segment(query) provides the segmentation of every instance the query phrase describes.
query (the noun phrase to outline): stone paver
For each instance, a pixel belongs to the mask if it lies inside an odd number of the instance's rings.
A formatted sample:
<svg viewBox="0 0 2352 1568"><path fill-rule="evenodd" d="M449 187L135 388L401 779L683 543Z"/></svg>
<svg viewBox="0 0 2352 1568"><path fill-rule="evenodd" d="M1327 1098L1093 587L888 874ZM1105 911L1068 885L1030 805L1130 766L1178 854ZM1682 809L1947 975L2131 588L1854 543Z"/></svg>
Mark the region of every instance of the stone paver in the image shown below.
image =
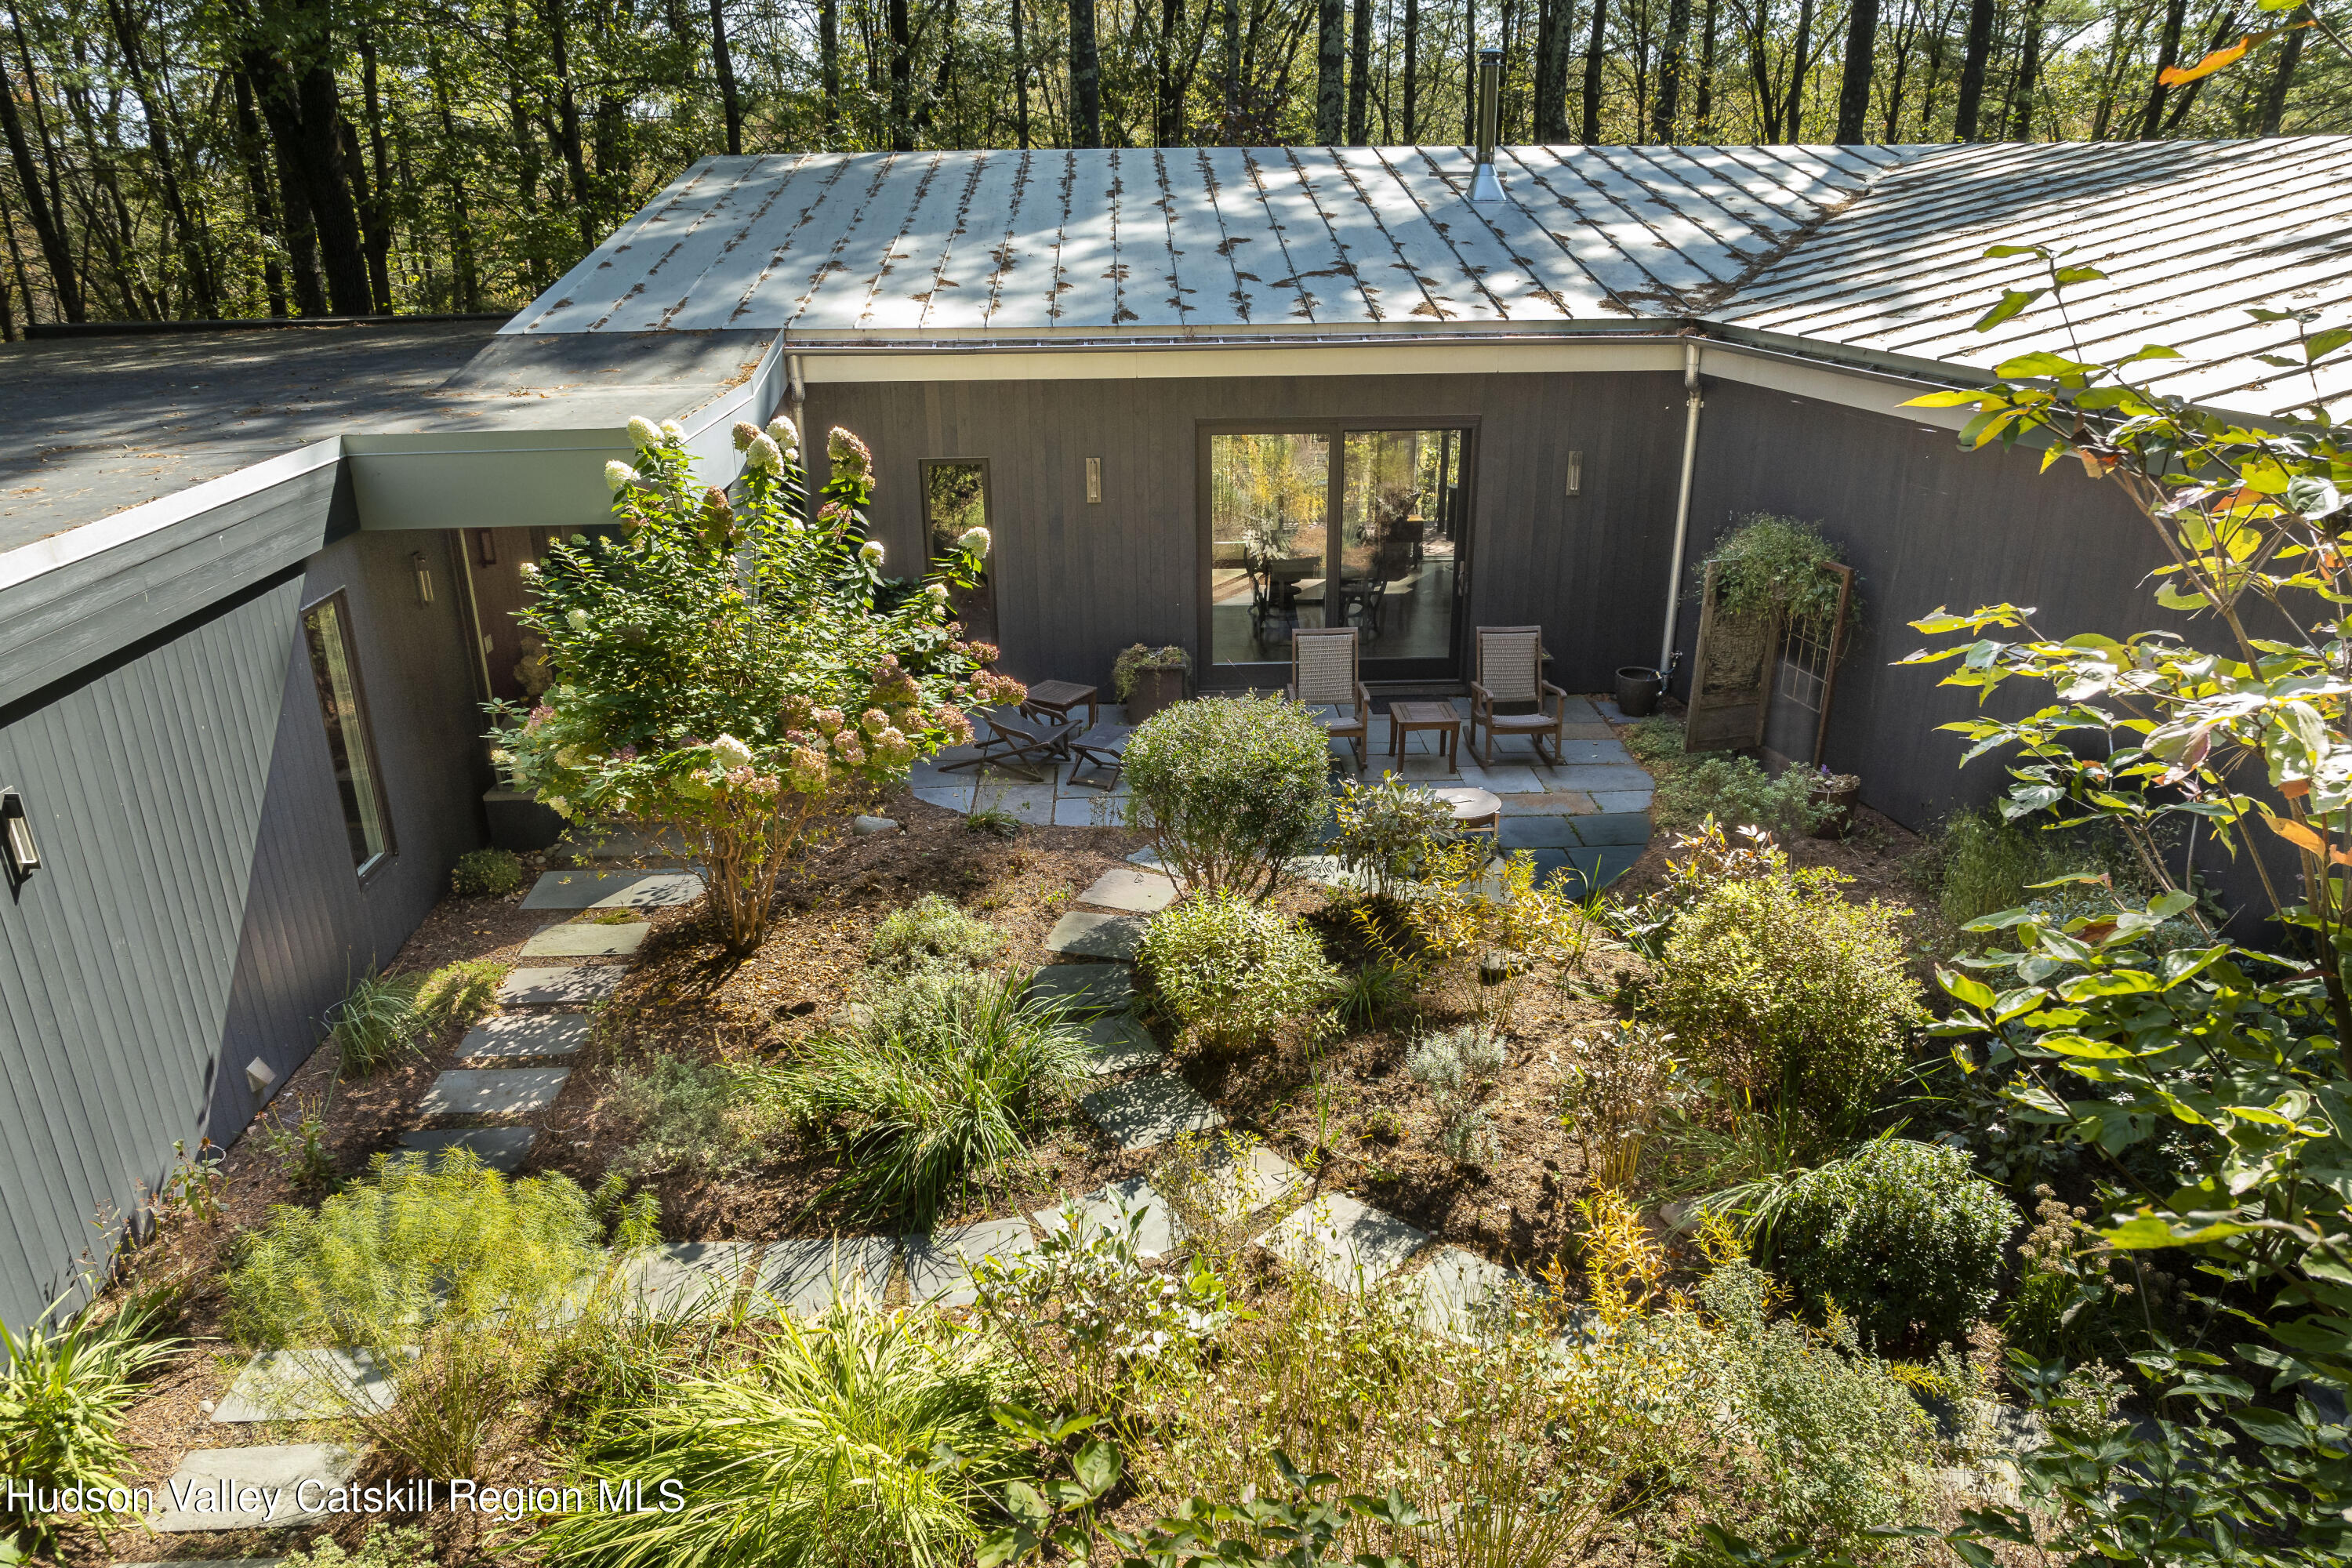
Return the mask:
<svg viewBox="0 0 2352 1568"><path fill-rule="evenodd" d="M1566 766L1629 764L1633 762L1632 754L1615 739L1565 740L1560 746L1561 764Z"/></svg>
<svg viewBox="0 0 2352 1568"><path fill-rule="evenodd" d="M1075 1010L1126 1010L1138 995L1132 965L1122 963L1071 963L1045 965L1037 971L1030 984L1029 994L1041 999L1066 1001Z"/></svg>
<svg viewBox="0 0 2352 1568"><path fill-rule="evenodd" d="M1645 786L1638 789L1622 791L1611 790L1595 792L1592 797L1600 812L1605 814L1648 813L1654 795L1652 788Z"/></svg>
<svg viewBox="0 0 2352 1568"><path fill-rule="evenodd" d="M1652 836L1652 828L1646 812L1618 812L1580 818L1574 824L1577 838L1583 844L1596 846L1647 845Z"/></svg>
<svg viewBox="0 0 2352 1568"><path fill-rule="evenodd" d="M1303 1268L1337 1289L1355 1289L1375 1282L1404 1263L1429 1239L1426 1234L1395 1217L1340 1194L1324 1194L1305 1205L1257 1239L1259 1245L1294 1267Z"/></svg>
<svg viewBox="0 0 2352 1568"><path fill-rule="evenodd" d="M1108 870L1076 896L1079 902L1099 908L1142 914L1157 913L1172 903L1178 892L1171 878L1161 872L1121 869Z"/></svg>
<svg viewBox="0 0 2352 1568"><path fill-rule="evenodd" d="M1525 1282L1521 1275L1462 1248L1449 1245L1439 1249L1425 1268L1406 1282L1417 1300L1416 1321L1428 1331L1473 1337L1495 1322L1501 1312L1508 1310L1511 1289Z"/></svg>
<svg viewBox="0 0 2352 1568"><path fill-rule="evenodd" d="M1150 1149L1171 1142L1185 1131L1208 1131L1224 1123L1220 1112L1181 1079L1169 1074L1151 1074L1087 1095L1079 1103L1097 1127L1122 1150Z"/></svg>
<svg viewBox="0 0 2352 1568"><path fill-rule="evenodd" d="M1565 766L1552 771L1552 787L1591 793L1650 791L1654 782L1647 771L1637 764L1628 763L1615 765Z"/></svg>
<svg viewBox="0 0 2352 1568"><path fill-rule="evenodd" d="M916 798L927 804L947 809L969 813L973 801L974 786L967 778L964 782L932 784L918 784L911 790Z"/></svg>
<svg viewBox="0 0 2352 1568"><path fill-rule="evenodd" d="M1144 1178L1136 1177L1039 1210L1032 1215L1038 1227L1050 1236L1065 1227L1066 1209L1076 1208L1082 1224L1124 1231L1131 1213L1140 1213L1144 1219L1136 1233L1136 1257L1146 1261L1169 1252L1181 1234L1181 1224L1173 1216L1164 1197Z"/></svg>
<svg viewBox="0 0 2352 1568"><path fill-rule="evenodd" d="M1507 818L1517 816L1581 816L1594 814L1599 808L1591 795L1575 791L1547 791L1529 795L1512 795L1500 796L1503 816Z"/></svg>
<svg viewBox="0 0 2352 1568"><path fill-rule="evenodd" d="M1015 1218L983 1222L908 1240L905 1259L909 1301L950 1306L968 1305L978 1299L971 1270L985 1256L1009 1261L1035 1250L1035 1238L1027 1220Z"/></svg>
<svg viewBox="0 0 2352 1568"><path fill-rule="evenodd" d="M1085 1025L1090 1075L1105 1076L1164 1061L1167 1054L1140 1023L1126 1014L1109 1014L1088 1019Z"/></svg>
<svg viewBox="0 0 2352 1568"><path fill-rule="evenodd" d="M1643 846L1600 846L1572 848L1565 851L1567 861L1590 887L1605 887L1625 873L1639 858Z"/></svg>
<svg viewBox="0 0 2352 1568"><path fill-rule="evenodd" d="M709 1241L664 1245L624 1265L619 1282L630 1294L632 1304L657 1316L722 1315L732 1308L761 1244L742 1241Z"/></svg>
<svg viewBox="0 0 2352 1568"><path fill-rule="evenodd" d="M151 1523L152 1530L167 1533L196 1532L283 1524L318 1516L302 1512L295 1496L302 1481L318 1480L329 1491L343 1483L355 1472L361 1456L338 1445L303 1444L198 1450L187 1453L157 1500L164 1505ZM315 1508L320 1502L314 1491L311 1500Z"/></svg>
<svg viewBox="0 0 2352 1568"><path fill-rule="evenodd" d="M1061 916L1044 941L1047 951L1075 957L1132 960L1139 951L1146 923L1141 918L1130 915L1109 915L1073 910Z"/></svg>
<svg viewBox="0 0 2352 1568"><path fill-rule="evenodd" d="M852 833L859 835L870 835L887 833L898 830L902 825L895 819L861 814L853 817Z"/></svg>
<svg viewBox="0 0 2352 1568"><path fill-rule="evenodd" d="M1527 764L1524 759L1510 756L1498 742L1496 763L1490 768L1473 762L1466 743L1460 773L1465 785L1486 789L1498 795L1549 793L1559 789L1584 787L1560 781L1559 776L1568 771L1546 769L1540 778L1536 767Z"/></svg>
<svg viewBox="0 0 2352 1568"><path fill-rule="evenodd" d="M521 905L530 910L650 909L693 903L704 895L703 879L692 872L572 868L549 871L541 876Z"/></svg>
<svg viewBox="0 0 2352 1568"><path fill-rule="evenodd" d="M1055 812L1055 788L1050 782L1034 784L1016 779L992 777L979 781L973 811L992 810L1005 812L1020 821L1033 825L1050 824Z"/></svg>
<svg viewBox="0 0 2352 1568"><path fill-rule="evenodd" d="M803 1317L824 1311L839 1296L860 1293L866 1300L879 1302L889 1288L899 1247L895 1237L858 1237L788 1239L771 1243L760 1264L753 1288L755 1304Z"/></svg>
<svg viewBox="0 0 2352 1568"><path fill-rule="evenodd" d="M1567 847L1580 842L1577 830L1569 817L1549 816L1507 816L1499 824L1498 845L1505 849Z"/></svg>
<svg viewBox="0 0 2352 1568"><path fill-rule="evenodd" d="M1123 822L1120 798L1114 796L1087 797L1094 792L1087 792L1076 796L1065 793L1056 798L1052 819L1054 826L1077 827L1118 826Z"/></svg>
<svg viewBox="0 0 2352 1568"><path fill-rule="evenodd" d="M498 1127L455 1130L413 1131L403 1134L400 1152L423 1154L435 1163L448 1149L461 1147L468 1150L482 1165L510 1175L523 1164L537 1139L536 1130L527 1127Z"/></svg>
<svg viewBox="0 0 2352 1568"><path fill-rule="evenodd" d="M1312 1180L1305 1171L1262 1144L1250 1142L1245 1156L1237 1160L1231 1147L1221 1142L1202 1163L1203 1173L1213 1181L1231 1186L1236 1205L1235 1215L1247 1215L1306 1194Z"/></svg>
<svg viewBox="0 0 2352 1568"><path fill-rule="evenodd" d="M1157 851L1147 847L1130 853L1125 858L1130 863L1167 873Z"/></svg>
<svg viewBox="0 0 2352 1568"><path fill-rule="evenodd" d="M417 1104L419 1115L528 1115L554 1104L569 1075L569 1068L509 1068L446 1071L438 1076Z"/></svg>
<svg viewBox="0 0 2352 1568"><path fill-rule="evenodd" d="M283 1420L338 1418L362 1411L382 1412L390 1408L396 1395L393 1384L366 1351L313 1350L266 1352L252 1358L209 1415L214 1424L242 1424Z"/></svg>
<svg viewBox="0 0 2352 1568"><path fill-rule="evenodd" d="M568 966L519 968L510 972L497 995L499 1001L505 1005L574 1005L610 998L627 972L618 965L572 965Z"/></svg>
<svg viewBox="0 0 2352 1568"><path fill-rule="evenodd" d="M467 1031L457 1052L459 1058L502 1058L571 1056L583 1047L590 1037L590 1025L583 1014L570 1013L551 1015L512 1015L493 1017Z"/></svg>
<svg viewBox="0 0 2352 1568"><path fill-rule="evenodd" d="M541 931L524 944L520 955L524 959L553 957L614 957L633 955L652 928L646 921L633 921L626 924L605 924L566 922Z"/></svg>

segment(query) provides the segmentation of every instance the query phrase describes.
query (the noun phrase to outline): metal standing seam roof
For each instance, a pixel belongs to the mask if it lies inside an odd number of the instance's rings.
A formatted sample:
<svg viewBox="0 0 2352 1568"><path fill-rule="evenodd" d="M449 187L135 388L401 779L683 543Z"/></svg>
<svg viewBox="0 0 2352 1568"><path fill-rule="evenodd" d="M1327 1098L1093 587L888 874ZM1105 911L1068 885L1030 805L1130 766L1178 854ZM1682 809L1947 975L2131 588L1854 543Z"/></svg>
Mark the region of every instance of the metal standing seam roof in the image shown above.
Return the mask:
<svg viewBox="0 0 2352 1568"><path fill-rule="evenodd" d="M1655 330L1696 321L1791 349L1904 369L1989 368L2028 345L2108 357L2160 341L2189 356L2149 371L2169 391L2262 413L2352 391L2352 368L2309 377L2256 357L2295 353L2294 327L2255 323L2247 307L2339 309L2352 297L2352 136L2241 142L1858 147L1508 146L1497 152L1505 201L1474 207L1465 195L1473 157L1464 147L1045 150L794 154L702 159L503 330L522 334L782 329L803 343L1223 338L1335 331ZM2064 318L2045 300L1989 334L1969 330L2003 286L2033 286L2034 262L1982 256L1999 243L2048 245L2109 275L2066 291Z"/></svg>

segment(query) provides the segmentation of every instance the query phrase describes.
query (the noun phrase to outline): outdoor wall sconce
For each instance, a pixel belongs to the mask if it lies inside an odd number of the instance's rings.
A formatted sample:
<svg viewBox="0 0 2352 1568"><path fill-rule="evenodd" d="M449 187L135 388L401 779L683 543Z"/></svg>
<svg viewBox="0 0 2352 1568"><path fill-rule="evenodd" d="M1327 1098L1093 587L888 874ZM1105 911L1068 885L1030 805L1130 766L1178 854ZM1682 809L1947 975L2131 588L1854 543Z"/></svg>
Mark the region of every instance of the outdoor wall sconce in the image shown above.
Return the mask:
<svg viewBox="0 0 2352 1568"><path fill-rule="evenodd" d="M257 1056L247 1065L245 1074L249 1089L257 1100L267 1100L271 1088L277 1083L279 1075Z"/></svg>
<svg viewBox="0 0 2352 1568"><path fill-rule="evenodd" d="M1086 500L1088 504L1100 504L1102 500L1102 459L1098 457L1089 457L1085 459L1086 470Z"/></svg>
<svg viewBox="0 0 2352 1568"><path fill-rule="evenodd" d="M0 790L0 835L5 835L5 854L12 884L21 886L42 863L21 795L16 789Z"/></svg>
<svg viewBox="0 0 2352 1568"><path fill-rule="evenodd" d="M495 565L498 560L493 531L488 529L474 530L477 565L487 568Z"/></svg>
<svg viewBox="0 0 2352 1568"><path fill-rule="evenodd" d="M1583 456L1580 450L1570 450L1567 454L1567 463L1565 494L1570 497L1580 497L1583 468Z"/></svg>
<svg viewBox="0 0 2352 1568"><path fill-rule="evenodd" d="M432 574L422 552L412 552L412 564L415 576L419 604L426 605L434 604L434 590Z"/></svg>

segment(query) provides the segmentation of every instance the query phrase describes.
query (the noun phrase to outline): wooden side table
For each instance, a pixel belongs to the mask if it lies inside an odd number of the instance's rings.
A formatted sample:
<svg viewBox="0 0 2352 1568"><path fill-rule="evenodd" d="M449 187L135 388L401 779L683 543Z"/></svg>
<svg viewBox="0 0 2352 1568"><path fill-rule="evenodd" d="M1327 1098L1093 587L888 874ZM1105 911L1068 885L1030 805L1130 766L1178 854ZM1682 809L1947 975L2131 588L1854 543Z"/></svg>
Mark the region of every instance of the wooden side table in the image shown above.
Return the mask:
<svg viewBox="0 0 2352 1568"><path fill-rule="evenodd" d="M1439 754L1445 759L1450 771L1458 773L1461 719L1451 703L1443 701L1396 701L1390 708L1391 737L1391 754L1402 759L1404 754L1406 735L1414 731L1430 731L1439 733Z"/></svg>
<svg viewBox="0 0 2352 1568"><path fill-rule="evenodd" d="M1072 710L1082 703L1087 708L1087 728L1091 730L1098 717L1097 688L1069 681L1049 680L1032 685L1021 708L1025 713L1033 710L1053 714L1058 723L1068 724Z"/></svg>

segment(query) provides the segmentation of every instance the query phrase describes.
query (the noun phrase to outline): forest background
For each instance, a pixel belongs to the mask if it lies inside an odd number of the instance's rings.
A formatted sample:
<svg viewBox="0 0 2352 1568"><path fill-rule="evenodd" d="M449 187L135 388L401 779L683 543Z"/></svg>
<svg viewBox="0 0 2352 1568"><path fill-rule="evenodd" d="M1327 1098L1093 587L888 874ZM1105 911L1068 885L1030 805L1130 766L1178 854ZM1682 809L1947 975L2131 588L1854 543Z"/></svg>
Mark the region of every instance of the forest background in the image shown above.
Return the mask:
<svg viewBox="0 0 2352 1568"><path fill-rule="evenodd" d="M524 304L693 160L711 153L1003 147L1465 143L1479 47L1503 51L1502 139L1507 142L1822 142L2199 138L2341 131L2352 123L2352 73L2332 16L2248 0L34 0L11 5L0 113L8 155L0 172L0 332L61 321L499 311ZM2162 75L2252 33L2259 42L2233 68L2170 86Z"/></svg>

